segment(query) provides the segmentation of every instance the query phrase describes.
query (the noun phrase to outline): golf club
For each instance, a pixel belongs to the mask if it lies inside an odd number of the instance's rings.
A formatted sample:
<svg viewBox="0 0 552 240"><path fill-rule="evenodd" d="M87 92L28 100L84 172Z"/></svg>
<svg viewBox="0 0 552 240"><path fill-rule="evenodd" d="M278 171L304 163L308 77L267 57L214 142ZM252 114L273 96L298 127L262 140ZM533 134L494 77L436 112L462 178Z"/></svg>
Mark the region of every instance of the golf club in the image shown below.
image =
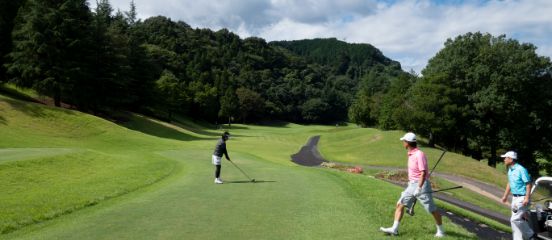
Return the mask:
<svg viewBox="0 0 552 240"><path fill-rule="evenodd" d="M229 161L239 170L240 170L241 173L245 176L252 182L254 183L255 181L255 179L250 178L247 174L232 161Z"/></svg>
<svg viewBox="0 0 552 240"><path fill-rule="evenodd" d="M430 177L436 167L442 159L445 154L447 151L444 149L440 149L443 151L438 160L430 172L427 178L428 179L430 179ZM409 216L414 216L414 208L417 202L417 198L414 198L414 201L411 207L407 209L407 214L411 215Z"/></svg>
<svg viewBox="0 0 552 240"><path fill-rule="evenodd" d="M437 190L433 191L420 193L420 194L435 193L445 191L456 189L463 188L463 186L457 186L453 187L442 189Z"/></svg>

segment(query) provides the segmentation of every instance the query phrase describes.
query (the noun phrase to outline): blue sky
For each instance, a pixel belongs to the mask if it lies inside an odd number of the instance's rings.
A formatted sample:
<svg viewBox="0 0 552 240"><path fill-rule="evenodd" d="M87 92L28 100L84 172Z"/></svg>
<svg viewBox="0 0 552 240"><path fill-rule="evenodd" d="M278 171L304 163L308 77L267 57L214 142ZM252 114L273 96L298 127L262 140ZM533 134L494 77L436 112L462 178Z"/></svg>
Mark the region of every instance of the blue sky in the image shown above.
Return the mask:
<svg viewBox="0 0 552 240"><path fill-rule="evenodd" d="M140 18L144 19L151 16L161 15L184 21L195 28L209 28L215 30L226 28L244 37L255 36L262 37L268 41L334 37L348 42L361 43L369 43L380 49L387 56L400 62L405 70L412 69L419 73L425 66L428 60L440 50L446 40L468 32L488 32L496 36L502 34L522 42L534 43L538 48L537 52L541 55L552 57L552 0L467 0L463 1L457 0L337 0L231 0L135 0ZM127 10L130 0L110 0L115 9ZM90 6L95 7L95 0Z"/></svg>

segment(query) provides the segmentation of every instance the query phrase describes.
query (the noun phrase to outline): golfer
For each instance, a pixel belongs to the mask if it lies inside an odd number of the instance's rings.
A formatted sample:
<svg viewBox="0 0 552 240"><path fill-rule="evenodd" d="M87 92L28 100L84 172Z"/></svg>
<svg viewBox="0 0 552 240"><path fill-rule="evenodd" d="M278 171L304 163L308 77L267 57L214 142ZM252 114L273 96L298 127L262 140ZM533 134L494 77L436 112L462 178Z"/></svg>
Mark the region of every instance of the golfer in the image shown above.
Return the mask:
<svg viewBox="0 0 552 240"><path fill-rule="evenodd" d="M408 173L409 181L408 185L401 195L397 203L394 218L394 222L392 227L386 228L381 227L380 230L388 234L394 235L398 235L399 224L403 216L405 207L409 208L413 207L413 203L416 197L421 205L422 204L426 211L432 214L436 223L437 231L434 237L444 237L445 234L442 225L442 219L433 201L431 190L432 192L430 181L429 182L427 159L424 153L417 148L416 134L409 132L404 135L400 140L403 141L403 145L408 151Z"/></svg>
<svg viewBox="0 0 552 240"><path fill-rule="evenodd" d="M224 132L220 140L216 144L214 152L212 156L212 162L215 166L216 170L215 171L215 178L214 182L217 184L223 184L223 182L221 178L220 180L221 165L221 161L223 154L224 154L227 160L231 161L228 155L227 149L226 146L226 141L230 138L230 134L228 132Z"/></svg>
<svg viewBox="0 0 552 240"><path fill-rule="evenodd" d="M512 214L510 219L511 223L513 238L515 240L530 239L533 237L534 233L525 219L526 213L530 204L531 182L530 176L525 168L516 162L517 160L517 154L513 151L509 151L500 157L504 158L504 163L508 169L508 183L501 201L507 204L507 202L510 191L513 196L511 203L511 208Z"/></svg>

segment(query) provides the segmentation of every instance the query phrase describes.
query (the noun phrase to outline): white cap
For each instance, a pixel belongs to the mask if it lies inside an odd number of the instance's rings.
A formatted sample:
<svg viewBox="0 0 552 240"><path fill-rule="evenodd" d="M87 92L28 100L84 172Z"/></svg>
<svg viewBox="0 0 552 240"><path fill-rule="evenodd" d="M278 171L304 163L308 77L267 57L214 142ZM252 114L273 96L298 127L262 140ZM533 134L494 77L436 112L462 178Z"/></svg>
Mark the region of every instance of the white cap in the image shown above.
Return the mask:
<svg viewBox="0 0 552 240"><path fill-rule="evenodd" d="M503 155L501 155L502 158L506 158L508 157L513 159L517 159L517 153L513 151L509 151L507 152Z"/></svg>
<svg viewBox="0 0 552 240"><path fill-rule="evenodd" d="M412 142L416 142L416 135L414 133L410 132L406 133L402 138L399 139L402 141Z"/></svg>

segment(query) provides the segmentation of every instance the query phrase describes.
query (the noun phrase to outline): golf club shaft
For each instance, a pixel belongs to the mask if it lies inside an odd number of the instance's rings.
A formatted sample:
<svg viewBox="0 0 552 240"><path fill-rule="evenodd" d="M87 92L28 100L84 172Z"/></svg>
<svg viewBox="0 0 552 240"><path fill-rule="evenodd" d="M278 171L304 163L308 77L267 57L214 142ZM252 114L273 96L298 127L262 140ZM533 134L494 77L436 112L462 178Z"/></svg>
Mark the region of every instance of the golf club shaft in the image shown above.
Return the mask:
<svg viewBox="0 0 552 240"><path fill-rule="evenodd" d="M435 169L436 167L442 159L445 154L448 151L444 150L443 151L441 155L436 163L430 172L428 176L428 180L429 178Z"/></svg>
<svg viewBox="0 0 552 240"><path fill-rule="evenodd" d="M245 176L251 181L252 179L240 168L232 161L229 161L239 170L240 170L241 173Z"/></svg>
<svg viewBox="0 0 552 240"><path fill-rule="evenodd" d="M421 193L419 194L433 193L445 191L456 189L463 188L463 186L458 186L454 187L442 189L437 190L428 192Z"/></svg>

